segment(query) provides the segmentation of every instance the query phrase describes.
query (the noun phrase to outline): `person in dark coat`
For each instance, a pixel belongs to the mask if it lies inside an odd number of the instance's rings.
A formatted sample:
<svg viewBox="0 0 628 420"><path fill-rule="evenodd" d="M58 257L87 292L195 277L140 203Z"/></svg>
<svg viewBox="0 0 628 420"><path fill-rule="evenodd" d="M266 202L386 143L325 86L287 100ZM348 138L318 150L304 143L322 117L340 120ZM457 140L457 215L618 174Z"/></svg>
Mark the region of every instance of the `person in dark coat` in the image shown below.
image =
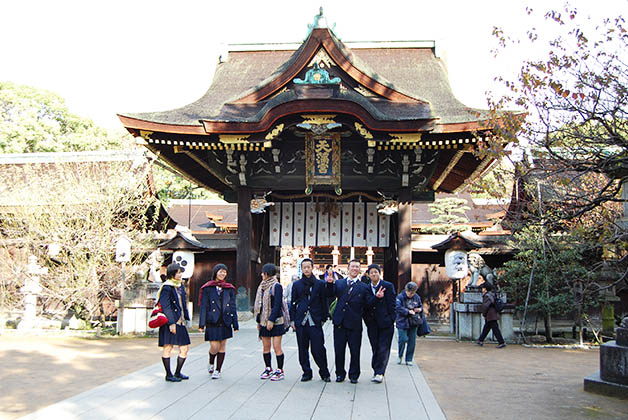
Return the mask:
<svg viewBox="0 0 628 420"><path fill-rule="evenodd" d="M390 355L390 350L394 332L394 324L396 316L395 309L395 299L396 295L394 285L391 283L382 279L380 266L376 264L370 264L367 269L367 274L370 280L368 285L370 293L375 297L380 290L383 290L384 297L376 300L374 305L364 309L364 320L367 328L367 332L372 351L372 359L371 364L374 374L371 380L377 383L382 383Z"/></svg>
<svg viewBox="0 0 628 420"><path fill-rule="evenodd" d="M337 297L337 303L332 318L334 326L334 342L336 373L336 382L343 382L346 376L345 363L346 346L349 345L350 357L349 378L352 383L357 383L360 373L360 351L362 336L362 315L365 307L374 305L377 298L383 298L384 294L383 290L373 297L368 285L360 281L360 263L357 259L349 262L349 274L347 278L334 281L332 277L327 279L328 292Z"/></svg>
<svg viewBox="0 0 628 420"><path fill-rule="evenodd" d="M500 315L495 308L496 296L493 285L488 282L484 282L481 286L485 291L483 295L482 312L485 319L485 324L476 344L482 346L484 341L490 330L492 330L494 336L498 342L497 348L502 348L506 347L503 337L499 328L498 321L500 319Z"/></svg>
<svg viewBox="0 0 628 420"><path fill-rule="evenodd" d="M411 281L406 284L404 291L399 294L396 298L396 324L398 331L398 364L403 364L404 349L406 351L405 358L406 365L412 365L416 342L418 325L423 322L420 316L422 310L422 303L417 291L418 288L416 283Z"/></svg>
<svg viewBox="0 0 628 420"><path fill-rule="evenodd" d="M208 372L212 375L212 379L220 379L221 370L225 357L227 340L233 336L233 331L238 331L239 329L236 305L236 296L235 287L227 281L228 269L224 264L216 264L212 271L211 280L201 286L199 300L199 330L205 333L205 341L210 341Z"/></svg>
<svg viewBox="0 0 628 420"><path fill-rule="evenodd" d="M180 372L186 359L190 342L190 338L187 329L185 325L185 321L190 319L188 314L185 290L182 284L182 269L177 263L173 263L167 266L166 280L163 284L158 293L157 300L161 306L162 310L169 322L159 328L159 333L158 346L163 347L162 354L162 360L166 373L166 381L173 382L178 382L190 378ZM173 376L170 367L170 356L174 345L179 346L179 351L176 370Z"/></svg>
<svg viewBox="0 0 628 420"><path fill-rule="evenodd" d="M292 284L290 308L290 316L292 327L296 332L299 355L299 362L303 371L301 382L310 381L313 376L309 358L309 349L319 369L319 375L323 381L330 382L330 374L328 368L322 325L328 317L327 292L326 283L313 275L313 261L307 257L301 261L302 278Z"/></svg>
<svg viewBox="0 0 628 420"><path fill-rule="evenodd" d="M266 368L259 377L262 379L270 379L274 381L284 380L284 373L283 369L284 361L284 354L281 346L282 338L286 331L286 326L284 323L283 304L284 306L283 293L283 289L277 278L278 271L275 265L268 263L263 266L261 275L262 281L257 290L254 307L254 316L256 320L258 330L263 346L263 357ZM274 350L277 362L277 369L273 371L271 361L271 341Z"/></svg>

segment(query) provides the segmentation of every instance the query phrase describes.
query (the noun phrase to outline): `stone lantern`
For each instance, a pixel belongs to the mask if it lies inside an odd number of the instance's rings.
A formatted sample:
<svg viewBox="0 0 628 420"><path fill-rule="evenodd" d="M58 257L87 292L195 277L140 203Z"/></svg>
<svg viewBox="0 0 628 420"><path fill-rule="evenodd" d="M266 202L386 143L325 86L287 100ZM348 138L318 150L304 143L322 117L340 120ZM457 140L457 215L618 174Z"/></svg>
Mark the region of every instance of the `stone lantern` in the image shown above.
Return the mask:
<svg viewBox="0 0 628 420"><path fill-rule="evenodd" d="M482 295L481 287L474 284L466 287L464 291L457 293L458 287L458 281L466 277L469 273L468 251L481 248L481 244L463 235L459 232L455 232L443 241L431 247L444 252L444 259L447 276L453 281L453 309L450 313L452 329L458 339L477 340L480 334L485 321L481 313ZM513 324L514 306L508 305L501 314L500 327L505 340L512 341L514 337ZM480 272L485 281L490 281L483 272ZM506 301L506 296L502 293L501 297Z"/></svg>
<svg viewBox="0 0 628 420"><path fill-rule="evenodd" d="M24 294L24 317L17 327L20 329L31 329L35 327L37 323L36 311L37 307L37 300L43 289L40 285L40 275L44 275L48 273L48 269L44 267L40 267L37 263L37 258L31 255L28 259L27 276L24 286L20 288L20 293Z"/></svg>

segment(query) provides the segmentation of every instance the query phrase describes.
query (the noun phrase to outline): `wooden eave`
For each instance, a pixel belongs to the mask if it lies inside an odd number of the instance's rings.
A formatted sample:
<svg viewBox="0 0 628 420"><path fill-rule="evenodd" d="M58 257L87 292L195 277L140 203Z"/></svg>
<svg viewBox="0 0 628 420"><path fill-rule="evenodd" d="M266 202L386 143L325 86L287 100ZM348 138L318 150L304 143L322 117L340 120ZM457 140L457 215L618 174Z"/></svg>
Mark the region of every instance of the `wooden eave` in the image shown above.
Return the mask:
<svg viewBox="0 0 628 420"><path fill-rule="evenodd" d="M169 124L143 120L118 114L117 115L123 125L128 130L134 129L139 130L153 131L176 134L185 134L206 135L208 134L200 123L198 126Z"/></svg>
<svg viewBox="0 0 628 420"><path fill-rule="evenodd" d="M202 123L206 133L224 133L243 134L265 132L269 130L279 119L290 115L302 113L340 113L349 115L361 121L371 131L406 132L429 131L432 127L435 119L405 120L400 121L384 120L378 120L372 117L368 111L358 104L347 100L313 99L305 99L281 104L269 110L260 121L250 122L232 122L203 120Z"/></svg>
<svg viewBox="0 0 628 420"><path fill-rule="evenodd" d="M394 102L426 102L397 91L379 82L366 74L355 66L338 46L331 32L326 28L318 28L313 30L300 49L300 53L293 61L284 72L255 91L237 99L234 103L256 103L267 98L277 92L296 77L310 62L321 46L327 53L338 66L359 83L381 96Z"/></svg>

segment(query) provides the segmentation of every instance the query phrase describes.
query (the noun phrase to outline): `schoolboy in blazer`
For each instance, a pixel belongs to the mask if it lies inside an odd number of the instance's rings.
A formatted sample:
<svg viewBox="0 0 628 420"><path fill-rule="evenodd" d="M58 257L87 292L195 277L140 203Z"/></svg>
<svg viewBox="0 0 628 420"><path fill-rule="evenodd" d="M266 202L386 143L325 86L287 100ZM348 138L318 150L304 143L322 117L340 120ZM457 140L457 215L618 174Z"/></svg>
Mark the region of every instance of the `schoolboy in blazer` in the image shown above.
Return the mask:
<svg viewBox="0 0 628 420"><path fill-rule="evenodd" d="M334 342L336 373L336 382L343 382L346 376L345 365L345 354L347 345L349 346L350 356L349 378L352 383L357 383L360 373L360 352L362 333L362 315L365 307L374 305L377 298L383 297L383 292L379 295L375 296L370 293L368 285L360 281L360 261L352 260L349 264L349 274L347 278L336 281L329 277L327 285L329 291L338 298L332 319L334 326Z"/></svg>
<svg viewBox="0 0 628 420"><path fill-rule="evenodd" d="M372 351L372 358L371 365L374 373L372 381L378 383L382 383L389 357L391 345L394 333L394 323L396 316L396 295L394 285L380 278L381 270L378 264L371 264L367 270L367 274L370 280L368 284L369 292L375 297L379 290L383 290L384 294L383 298L377 299L374 305L365 309L364 314L364 320L367 327L367 332Z"/></svg>
<svg viewBox="0 0 628 420"><path fill-rule="evenodd" d="M328 291L325 282L316 278L312 273L313 263L312 259L307 258L301 261L302 277L293 283L291 294L290 315L292 322L292 328L296 331L299 354L299 362L304 372L300 380L304 382L312 379L312 371L309 358L309 349L311 348L312 355L319 369L319 376L326 382L330 382L330 374L328 368L322 325L328 317L329 313L327 302Z"/></svg>

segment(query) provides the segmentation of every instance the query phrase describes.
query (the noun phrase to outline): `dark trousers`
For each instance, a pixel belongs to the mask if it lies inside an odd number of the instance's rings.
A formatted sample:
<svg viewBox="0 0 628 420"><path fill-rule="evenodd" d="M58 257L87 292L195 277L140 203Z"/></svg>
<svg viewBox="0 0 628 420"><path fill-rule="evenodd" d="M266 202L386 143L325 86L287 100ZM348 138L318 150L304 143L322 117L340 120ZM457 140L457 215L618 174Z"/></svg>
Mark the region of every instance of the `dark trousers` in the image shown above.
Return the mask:
<svg viewBox="0 0 628 420"><path fill-rule="evenodd" d="M378 328L376 324L372 326L367 326L367 332L372 351L372 358L371 365L375 375L384 374L389 360L391 345L394 333L394 324L387 328Z"/></svg>
<svg viewBox="0 0 628 420"><path fill-rule="evenodd" d="M362 331L361 329L348 329L334 325L334 347L335 353L336 375L344 378L346 376L345 365L345 358L346 346L349 346L350 355L349 378L357 380L360 375L360 354Z"/></svg>
<svg viewBox="0 0 628 420"><path fill-rule="evenodd" d="M321 326L306 326L296 325L296 332L299 355L299 362L305 375L312 376L312 370L310 365L309 354L310 347L315 363L317 364L321 378L330 377L327 363L326 350L324 344L324 334Z"/></svg>
<svg viewBox="0 0 628 420"><path fill-rule="evenodd" d="M478 341L483 342L486 337L491 329L492 329L494 337L496 338L499 344L505 343L500 330L496 319L492 321L486 321Z"/></svg>

